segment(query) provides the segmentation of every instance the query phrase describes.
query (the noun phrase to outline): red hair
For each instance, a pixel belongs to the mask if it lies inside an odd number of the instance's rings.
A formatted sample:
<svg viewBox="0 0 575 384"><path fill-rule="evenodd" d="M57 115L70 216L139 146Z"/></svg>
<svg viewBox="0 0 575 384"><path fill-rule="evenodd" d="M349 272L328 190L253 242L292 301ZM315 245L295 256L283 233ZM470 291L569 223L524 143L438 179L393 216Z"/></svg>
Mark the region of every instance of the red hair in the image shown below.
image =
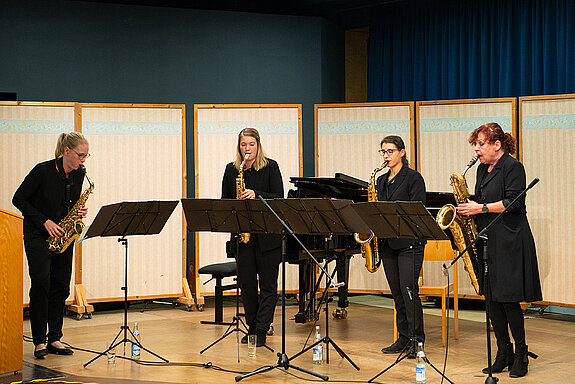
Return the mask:
<svg viewBox="0 0 575 384"><path fill-rule="evenodd" d="M475 145L476 142L480 133L483 133L489 143L493 144L497 141L500 141L501 145L504 150L514 156L516 149L515 140L512 135L503 131L499 124L493 122L493 123L484 124L474 130L471 134L468 140L470 144Z"/></svg>

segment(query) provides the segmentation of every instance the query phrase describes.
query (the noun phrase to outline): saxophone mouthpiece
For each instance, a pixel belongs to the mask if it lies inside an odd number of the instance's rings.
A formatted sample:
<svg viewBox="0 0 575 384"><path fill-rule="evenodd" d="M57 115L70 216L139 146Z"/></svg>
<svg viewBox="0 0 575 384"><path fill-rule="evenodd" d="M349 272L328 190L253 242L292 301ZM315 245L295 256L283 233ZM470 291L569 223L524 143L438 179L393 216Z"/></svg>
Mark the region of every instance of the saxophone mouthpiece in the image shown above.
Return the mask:
<svg viewBox="0 0 575 384"><path fill-rule="evenodd" d="M467 166L470 167L474 165L478 160L478 156L474 156L470 161Z"/></svg>

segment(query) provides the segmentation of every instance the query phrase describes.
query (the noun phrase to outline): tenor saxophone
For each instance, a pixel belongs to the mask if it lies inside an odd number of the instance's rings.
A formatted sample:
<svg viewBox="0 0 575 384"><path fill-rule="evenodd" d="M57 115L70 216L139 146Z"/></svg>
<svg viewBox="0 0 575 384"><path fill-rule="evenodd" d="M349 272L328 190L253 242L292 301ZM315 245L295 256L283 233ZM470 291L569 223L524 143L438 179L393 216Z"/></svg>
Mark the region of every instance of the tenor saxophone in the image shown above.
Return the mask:
<svg viewBox="0 0 575 384"><path fill-rule="evenodd" d="M362 233L354 233L354 240L361 245L361 249L362 257L366 259L365 265L368 271L372 273L376 272L380 266L381 262L378 249L377 237L372 233L368 234ZM375 185L376 181L375 177L377 173L386 167L388 162L386 161L379 167L374 169L369 179L368 192L368 201L377 201L377 191Z"/></svg>
<svg viewBox="0 0 575 384"><path fill-rule="evenodd" d="M463 252L475 239L477 230L475 222L472 216L458 215L455 206L451 204L447 204L440 209L436 217L436 221L442 230L449 229L453 236L455 246L459 252ZM465 174L477 161L479 157L475 156L470 161L462 174L454 173L450 176L450 180L455 199L457 205L468 202L469 194ZM475 243L468 251L461 255L464 264L464 268L468 273L472 284L477 294L481 294L477 278L479 274L479 262Z"/></svg>
<svg viewBox="0 0 575 384"><path fill-rule="evenodd" d="M94 188L94 184L87 175L87 172L84 175L90 185L81 195L75 204L63 219L57 224L63 229L63 233L57 236L51 237L47 240L48 248L55 253L62 253L77 239L84 229L84 224L81 217L78 212L85 204ZM80 168L85 171L85 167L81 164Z"/></svg>
<svg viewBox="0 0 575 384"><path fill-rule="evenodd" d="M249 154L246 154L239 168L238 175L236 179L236 198L239 199L241 198L241 194L245 191L245 183L243 175L243 171L245 164L246 160L249 158ZM250 233L240 233L239 235L241 243L248 243L250 239Z"/></svg>

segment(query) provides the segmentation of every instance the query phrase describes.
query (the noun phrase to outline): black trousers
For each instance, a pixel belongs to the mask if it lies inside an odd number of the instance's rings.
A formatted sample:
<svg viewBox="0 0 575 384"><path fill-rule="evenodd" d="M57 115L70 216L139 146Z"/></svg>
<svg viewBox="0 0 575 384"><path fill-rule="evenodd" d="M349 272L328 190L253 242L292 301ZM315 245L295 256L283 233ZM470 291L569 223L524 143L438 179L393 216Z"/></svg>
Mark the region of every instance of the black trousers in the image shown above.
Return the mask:
<svg viewBox="0 0 575 384"><path fill-rule="evenodd" d="M509 332L508 329L510 329L516 345L525 345L525 332L523 312L519 303L507 303L495 302L490 300L489 302L490 318L497 341L498 345L504 344L510 342Z"/></svg>
<svg viewBox="0 0 575 384"><path fill-rule="evenodd" d="M409 247L397 250L390 248L386 242L380 252L382 253L382 262L391 291L397 313L396 321L399 337L406 341L414 335L418 341L425 342L422 305L419 296L418 278L422 266L424 246L420 245L415 245L413 249Z"/></svg>
<svg viewBox="0 0 575 384"><path fill-rule="evenodd" d="M57 254L49 250L44 236L32 233L24 235L24 242L31 282L31 286L29 294L30 300L29 307L31 328L34 345L54 342L60 340L63 334L62 329L66 298L69 296L69 288L72 270L73 246L69 246L63 253Z"/></svg>
<svg viewBox="0 0 575 384"><path fill-rule="evenodd" d="M277 289L278 283L279 264L281 260L281 249L275 249L268 251L262 252L258 245L257 240L251 240L246 244L240 244L239 249L239 254L236 260L237 266L238 282L240 286L246 321L250 333L263 332L267 332L273 320L276 305L278 298ZM258 282L260 294L258 294Z"/></svg>

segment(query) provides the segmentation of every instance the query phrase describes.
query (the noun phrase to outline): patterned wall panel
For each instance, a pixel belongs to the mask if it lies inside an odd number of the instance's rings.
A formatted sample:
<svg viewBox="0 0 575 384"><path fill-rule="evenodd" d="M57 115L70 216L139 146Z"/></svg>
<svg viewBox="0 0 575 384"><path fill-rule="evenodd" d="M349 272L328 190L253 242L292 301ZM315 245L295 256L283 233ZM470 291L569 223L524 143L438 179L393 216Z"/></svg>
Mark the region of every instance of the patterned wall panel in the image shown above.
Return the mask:
<svg viewBox="0 0 575 384"><path fill-rule="evenodd" d="M57 140L60 133L74 131L74 105L62 103L32 103L0 102L0 165L2 182L0 186L0 208L11 212L20 213L20 211L12 205L12 197L24 178L37 163L53 158ZM26 257L24 255L23 276L23 303L27 305L29 301L28 294L30 287ZM68 299L72 298L72 294Z"/></svg>
<svg viewBox="0 0 575 384"><path fill-rule="evenodd" d="M258 129L266 155L278 162L284 183L284 195L292 186L289 181L290 176L301 176L302 172L301 122L301 105L194 105L195 118L196 198L220 198L222 178L226 164L234 160L238 134L244 127L252 127ZM216 233L202 232L197 234L196 263L198 267L214 263L228 261L225 252L225 243L231 236L227 233ZM297 289L297 270L292 266L287 267L286 289L291 290ZM208 277L202 276L196 279L196 292L206 295L214 293L214 283L200 284L200 280L205 281Z"/></svg>
<svg viewBox="0 0 575 384"><path fill-rule="evenodd" d="M316 176L325 177L333 177L335 173L343 173L367 181L375 168L380 166L383 160L377 151L380 147L380 140L387 135L397 135L402 137L406 145L408 158L412 164L415 157L413 142L414 123L413 119L414 103L403 103L329 104L320 104L315 106L316 120ZM350 262L350 274L349 289L353 292L371 292L375 293L388 292L389 288L383 272L383 268L372 274L365 267L365 260L359 255L354 255Z"/></svg>
<svg viewBox="0 0 575 384"><path fill-rule="evenodd" d="M571 235L575 230L573 219L575 212L575 204L571 196L575 186L574 156L575 140L575 94L540 97L530 97L520 98L520 155L526 170L528 183L537 176L541 180L527 195L527 209L528 217L534 236L538 253L539 269L543 292L543 301L573 306L575 302L575 287L572 266L575 255L575 238Z"/></svg>
<svg viewBox="0 0 575 384"><path fill-rule="evenodd" d="M427 191L442 192L452 192L450 184L450 175L455 172L462 173L470 159L475 155L473 148L468 142L468 137L473 130L483 124L491 122L498 122L505 131L510 132L516 137L515 119L516 113L516 98L500 99L461 100L417 102L417 135L418 169L424 178ZM424 285L437 286L446 284L445 278L441 270L441 263L428 262L424 264ZM459 263L459 292L463 295L476 296L467 273L463 268L463 263ZM476 165L466 173L467 184L472 195L475 185Z"/></svg>
<svg viewBox="0 0 575 384"><path fill-rule="evenodd" d="M87 204L90 210L86 223L90 224L101 206L124 201L178 200L184 196L183 170L184 106L148 106L96 105L84 104L81 107L83 132L90 142L91 156L85 164L89 176L96 186ZM178 297L182 292L183 260L183 212L178 205L160 234L147 236L128 236L128 296L133 297ZM83 283L87 298L93 301L118 299L123 297L125 250L116 237L96 237L84 241L82 259Z"/></svg>

